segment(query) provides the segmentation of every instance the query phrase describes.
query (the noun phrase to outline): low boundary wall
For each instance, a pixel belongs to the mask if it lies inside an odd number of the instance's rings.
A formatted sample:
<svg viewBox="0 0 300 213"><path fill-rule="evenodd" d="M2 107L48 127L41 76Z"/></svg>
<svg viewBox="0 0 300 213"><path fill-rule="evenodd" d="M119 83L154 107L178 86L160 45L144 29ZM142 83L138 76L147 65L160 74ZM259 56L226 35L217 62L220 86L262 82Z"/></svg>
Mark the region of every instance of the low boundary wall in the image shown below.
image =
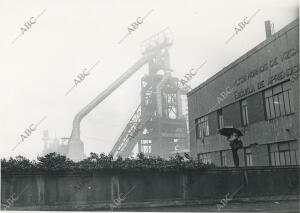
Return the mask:
<svg viewBox="0 0 300 213"><path fill-rule="evenodd" d="M288 198L299 199L299 167L292 166L290 167L275 167L221 168L208 169L200 171L163 172L147 171L143 172L115 171L78 174L16 174L3 172L1 178L1 209L12 210L81 210L126 208L137 207L166 206L215 203L219 203L226 195L232 197L233 201L241 200L245 201L259 199L264 200L275 196L279 196Z"/></svg>

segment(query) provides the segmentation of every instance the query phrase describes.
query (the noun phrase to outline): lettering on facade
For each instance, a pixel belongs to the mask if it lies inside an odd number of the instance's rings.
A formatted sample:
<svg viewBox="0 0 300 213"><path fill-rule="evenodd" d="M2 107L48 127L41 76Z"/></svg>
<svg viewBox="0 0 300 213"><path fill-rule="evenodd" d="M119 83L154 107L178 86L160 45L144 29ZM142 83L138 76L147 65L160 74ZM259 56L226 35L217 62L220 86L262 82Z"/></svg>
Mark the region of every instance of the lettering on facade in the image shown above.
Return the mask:
<svg viewBox="0 0 300 213"><path fill-rule="evenodd" d="M280 55L281 61L282 62L289 59L295 55L300 51L294 48L291 49L285 52Z"/></svg>
<svg viewBox="0 0 300 213"><path fill-rule="evenodd" d="M267 70L268 70L268 64L266 63L261 66L250 72L247 77L248 80L253 78L259 74Z"/></svg>
<svg viewBox="0 0 300 213"><path fill-rule="evenodd" d="M289 68L284 71L280 72L269 77L267 82L267 86L271 86L273 84L277 84L275 83L280 82L285 79L289 77L293 77L295 79L299 72L299 64L297 65L295 65ZM255 92L255 88L254 85L252 85L240 91L235 91L234 93L235 99L238 99L253 93ZM266 85L264 80L257 82L257 89L259 90L265 87Z"/></svg>
<svg viewBox="0 0 300 213"><path fill-rule="evenodd" d="M287 60L299 53L298 49L292 48L273 58L267 62L258 67L252 71L239 77L234 83L235 87L236 87L244 83L262 73L272 68L277 66L278 64ZM268 77L268 79L262 80L257 83L256 88L259 90L266 87L281 81L288 77L296 76L299 71L299 64L290 67L286 70L275 74ZM239 91L235 91L234 94L235 100L246 96L255 92L255 85L251 85Z"/></svg>
<svg viewBox="0 0 300 213"><path fill-rule="evenodd" d="M268 85L270 85L277 82L278 81L280 81L285 78L285 76L284 72L280 72L280 73L273 75L268 78Z"/></svg>
<svg viewBox="0 0 300 213"><path fill-rule="evenodd" d="M297 75L298 72L299 74L299 64L294 66L293 66L287 69L285 73L285 74L287 77L295 75Z"/></svg>
<svg viewBox="0 0 300 213"><path fill-rule="evenodd" d="M283 62L287 60L296 55L296 54L300 52L295 48L292 48L282 53L279 57L275 57L270 60L267 62L261 65L247 74L242 75L241 77L236 80L235 79L234 85L237 86L238 86L249 80L266 71L270 68L276 67L279 63L279 62Z"/></svg>
<svg viewBox="0 0 300 213"><path fill-rule="evenodd" d="M269 63L270 68L272 68L277 65L278 65L278 60L277 62L278 57L274 57L276 58L270 60Z"/></svg>
<svg viewBox="0 0 300 213"><path fill-rule="evenodd" d="M238 99L242 97L246 96L255 92L255 88L254 85L252 85L248 87L247 88L240 91L235 91L234 94L235 99Z"/></svg>
<svg viewBox="0 0 300 213"><path fill-rule="evenodd" d="M265 87L265 85L264 80L259 82L258 81L257 88L260 89Z"/></svg>

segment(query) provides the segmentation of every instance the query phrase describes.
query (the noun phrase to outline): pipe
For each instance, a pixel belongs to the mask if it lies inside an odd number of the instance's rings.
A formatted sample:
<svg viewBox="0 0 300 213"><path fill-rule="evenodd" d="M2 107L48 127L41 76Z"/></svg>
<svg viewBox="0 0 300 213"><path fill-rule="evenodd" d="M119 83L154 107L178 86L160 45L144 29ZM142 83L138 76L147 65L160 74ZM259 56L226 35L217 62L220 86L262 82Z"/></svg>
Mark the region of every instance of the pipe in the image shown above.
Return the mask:
<svg viewBox="0 0 300 213"><path fill-rule="evenodd" d="M182 105L181 92L179 89L176 93L177 108L177 119L181 119L183 117L182 112Z"/></svg>
<svg viewBox="0 0 300 213"><path fill-rule="evenodd" d="M130 77L140 68L152 57L154 56L152 55L154 54L143 57L138 61L116 80L107 88L102 92L87 105L76 115L73 121L73 126L70 143L76 142L76 141L80 139L80 123L83 118L108 96L123 83Z"/></svg>
<svg viewBox="0 0 300 213"><path fill-rule="evenodd" d="M169 78L170 76L170 71L166 71L166 72L162 79L158 84L156 87L157 99L157 112L160 117L162 117L162 93L161 89L162 87Z"/></svg>
<svg viewBox="0 0 300 213"><path fill-rule="evenodd" d="M76 143L80 143L80 123L82 119L100 103L116 89L129 78L145 64L151 59L157 55L161 50L161 49L165 48L171 45L167 44L169 45L164 45L160 46L160 48L146 55L145 55L140 59L133 65L123 74L117 79L107 88L102 92L87 105L76 115L73 121L73 126L71 136L69 143L72 144Z"/></svg>

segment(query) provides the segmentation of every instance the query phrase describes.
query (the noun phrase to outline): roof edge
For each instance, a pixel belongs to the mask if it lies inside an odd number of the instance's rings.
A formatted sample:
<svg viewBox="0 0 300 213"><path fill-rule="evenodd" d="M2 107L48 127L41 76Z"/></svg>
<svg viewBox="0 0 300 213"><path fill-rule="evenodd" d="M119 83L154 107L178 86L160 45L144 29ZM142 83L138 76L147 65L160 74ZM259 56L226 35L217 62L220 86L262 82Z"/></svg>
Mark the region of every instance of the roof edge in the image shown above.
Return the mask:
<svg viewBox="0 0 300 213"><path fill-rule="evenodd" d="M298 26L299 26L299 18L298 18L288 24L277 32L251 49L247 52L231 63L209 78L193 89L189 92L188 91L187 96L189 96L196 92L200 89L208 84L228 71L242 62L255 53L269 44L283 35L287 32L293 29Z"/></svg>

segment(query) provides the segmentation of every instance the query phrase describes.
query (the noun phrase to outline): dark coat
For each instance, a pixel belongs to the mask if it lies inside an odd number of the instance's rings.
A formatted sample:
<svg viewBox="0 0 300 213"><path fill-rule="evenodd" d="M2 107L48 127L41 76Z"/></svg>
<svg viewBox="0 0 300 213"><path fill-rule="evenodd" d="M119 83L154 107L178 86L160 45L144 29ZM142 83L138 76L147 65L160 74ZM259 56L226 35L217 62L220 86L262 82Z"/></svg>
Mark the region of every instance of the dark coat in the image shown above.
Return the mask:
<svg viewBox="0 0 300 213"><path fill-rule="evenodd" d="M236 140L230 142L231 149L233 150L237 150L244 147L243 146L241 139L240 141L240 139L236 139Z"/></svg>

